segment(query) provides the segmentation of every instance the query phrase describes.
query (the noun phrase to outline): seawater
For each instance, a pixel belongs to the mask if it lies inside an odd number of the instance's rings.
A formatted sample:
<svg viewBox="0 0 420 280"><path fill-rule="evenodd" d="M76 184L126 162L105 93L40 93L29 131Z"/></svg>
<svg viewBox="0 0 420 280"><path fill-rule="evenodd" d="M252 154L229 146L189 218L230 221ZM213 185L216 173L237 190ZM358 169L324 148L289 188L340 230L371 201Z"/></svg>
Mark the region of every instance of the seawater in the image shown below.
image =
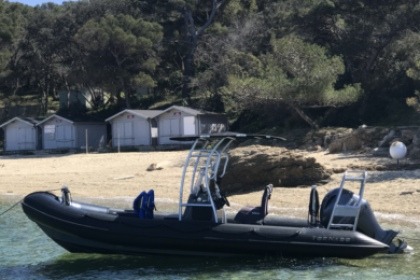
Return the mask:
<svg viewBox="0 0 420 280"><path fill-rule="evenodd" d="M420 246L420 230L416 227L408 227L403 229L403 236L409 238L408 242L414 249L412 253L397 255L382 254L359 260L354 260L334 258L296 259L268 258L238 258L234 259L212 258L165 257L151 256L146 257L90 254L73 254L66 251L52 241L32 222L28 220L19 205L6 213L0 216L0 280L17 279L145 279L271 279L410 279L420 279L420 255L417 251ZM0 197L0 214L5 211L21 198L11 197Z"/></svg>

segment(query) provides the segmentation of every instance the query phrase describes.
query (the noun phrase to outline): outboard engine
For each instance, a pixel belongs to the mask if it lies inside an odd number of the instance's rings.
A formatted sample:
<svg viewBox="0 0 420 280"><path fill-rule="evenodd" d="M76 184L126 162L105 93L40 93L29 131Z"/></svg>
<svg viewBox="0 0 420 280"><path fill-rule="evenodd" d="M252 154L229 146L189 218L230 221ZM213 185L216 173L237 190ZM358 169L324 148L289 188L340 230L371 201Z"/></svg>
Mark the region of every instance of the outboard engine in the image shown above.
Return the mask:
<svg viewBox="0 0 420 280"><path fill-rule="evenodd" d="M388 245L392 248L396 246L391 243L398 233L398 232L391 230L383 230L377 221L369 204L365 199L362 199L360 212L359 215L357 227L357 231ZM339 188L332 190L325 196L322 202L320 212L321 224L325 227L327 227L339 192ZM343 189L341 197L339 204L350 204L354 201L359 201L359 196L348 190ZM354 219L346 217L341 217L338 223L342 224L349 223L354 223Z"/></svg>

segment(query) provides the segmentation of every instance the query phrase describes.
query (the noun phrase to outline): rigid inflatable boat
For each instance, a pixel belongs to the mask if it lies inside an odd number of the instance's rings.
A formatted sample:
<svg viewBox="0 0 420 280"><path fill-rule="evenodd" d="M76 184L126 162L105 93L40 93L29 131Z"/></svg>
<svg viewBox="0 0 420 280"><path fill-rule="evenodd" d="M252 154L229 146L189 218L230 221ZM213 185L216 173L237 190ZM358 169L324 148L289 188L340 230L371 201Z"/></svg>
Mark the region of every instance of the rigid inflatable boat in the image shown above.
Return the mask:
<svg viewBox="0 0 420 280"><path fill-rule="evenodd" d="M378 253L391 253L402 252L407 246L406 242L396 238L398 232L391 230L383 230L377 221L368 203L363 197L367 173L363 171L349 171L344 174L341 184L325 196L320 204L316 187L311 188L308 201L308 217L303 219L290 218L268 214L268 201L272 194L273 186L268 184L264 189L261 204L255 207L245 207L236 212L227 211L230 202L223 193L222 179L228 167L229 159L228 150L233 142L253 138L275 140L283 140L279 137L228 133L221 134L174 138L180 141L189 141L193 143L185 161L180 184L179 209L177 213L161 213L155 211L153 190L141 193L133 202L133 208L121 210L73 201L68 188L63 188L61 197L49 192L37 192L27 195L22 202L22 207L27 216L33 221L52 239L70 252L143 255L147 254L201 256L223 256L270 255L288 257L329 257L362 258ZM344 184L349 181L360 183L358 192L354 193L344 188Z"/></svg>

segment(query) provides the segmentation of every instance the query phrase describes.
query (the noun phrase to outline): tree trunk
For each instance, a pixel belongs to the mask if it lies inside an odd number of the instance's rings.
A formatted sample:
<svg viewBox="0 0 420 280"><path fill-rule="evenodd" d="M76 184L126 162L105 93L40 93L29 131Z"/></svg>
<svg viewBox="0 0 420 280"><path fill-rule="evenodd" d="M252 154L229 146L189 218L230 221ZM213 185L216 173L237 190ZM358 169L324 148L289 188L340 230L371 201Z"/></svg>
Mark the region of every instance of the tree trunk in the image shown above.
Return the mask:
<svg viewBox="0 0 420 280"><path fill-rule="evenodd" d="M319 127L317 123L313 120L300 108L291 102L287 102L287 105L291 108L307 123L312 127L310 128L318 129Z"/></svg>
<svg viewBox="0 0 420 280"><path fill-rule="evenodd" d="M277 102L285 104L301 117L305 122L311 126L311 128L318 129L319 125L313 120L298 106L292 102L281 98L263 98L256 96L251 97L253 98L250 102L255 105L259 102Z"/></svg>
<svg viewBox="0 0 420 280"><path fill-rule="evenodd" d="M21 88L20 79L21 78L17 77L14 80L13 78L14 82L12 90L12 96L16 96L19 89Z"/></svg>
<svg viewBox="0 0 420 280"><path fill-rule="evenodd" d="M195 25L191 10L185 8L183 12L186 33L185 37L186 45L186 53L183 59L183 64L184 68L183 68L182 91L182 97L183 101L186 105L190 104L191 100L191 96L192 88L191 82L194 76L194 56L197 46L198 36Z"/></svg>
<svg viewBox="0 0 420 280"><path fill-rule="evenodd" d="M184 67L183 71L182 88L182 99L186 104L184 105L187 105L191 103L192 84L192 80L194 76L195 73L194 68L194 62L193 55L194 57L195 48L194 47L190 47L188 51L188 52L184 58L184 63L183 61Z"/></svg>
<svg viewBox="0 0 420 280"><path fill-rule="evenodd" d="M41 104L41 110L43 115L46 115L48 110L48 89L47 89L43 87L42 89Z"/></svg>
<svg viewBox="0 0 420 280"><path fill-rule="evenodd" d="M195 25L192 11L188 7L184 7L182 14L184 19L185 27L186 54L183 60L184 69L183 67L182 91L182 99L187 105L191 103L192 91L193 87L192 85L192 81L195 75L194 56L198 45L198 41L205 31L210 25L213 21L216 14L216 12L225 1L226 0L212 0L211 2L212 4L211 11L207 18L206 22L202 26L198 28Z"/></svg>

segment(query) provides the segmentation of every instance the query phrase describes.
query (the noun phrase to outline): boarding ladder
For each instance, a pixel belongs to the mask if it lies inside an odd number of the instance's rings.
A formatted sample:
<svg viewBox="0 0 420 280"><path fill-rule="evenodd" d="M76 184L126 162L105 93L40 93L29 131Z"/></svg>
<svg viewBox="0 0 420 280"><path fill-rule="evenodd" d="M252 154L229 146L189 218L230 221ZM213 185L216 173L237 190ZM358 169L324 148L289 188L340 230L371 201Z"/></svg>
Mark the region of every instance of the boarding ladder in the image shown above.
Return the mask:
<svg viewBox="0 0 420 280"><path fill-rule="evenodd" d="M212 210L214 220L217 224L218 220L217 210L214 202L212 196L213 195L210 187L211 181L215 184L214 186L217 192L219 192L218 179L224 176L227 166L229 157L227 151L234 138L227 137L216 139L212 139L209 137L202 137L197 139L196 139L188 155L184 164L180 188L179 211L179 221L182 220L183 209L187 207L210 207ZM188 202L190 201L184 202L184 188L187 183L186 180L190 180L190 194L197 194L201 187L207 194L208 200L204 201ZM222 222L225 222L225 215L223 212ZM188 171L192 169L192 173L190 175Z"/></svg>
<svg viewBox="0 0 420 280"><path fill-rule="evenodd" d="M354 231L356 230L363 198L365 184L367 177L367 171L346 171L342 179L332 213L327 226L328 229L350 229ZM340 201L343 194L344 184L347 182L360 182L359 192L359 196L355 196L343 205Z"/></svg>

